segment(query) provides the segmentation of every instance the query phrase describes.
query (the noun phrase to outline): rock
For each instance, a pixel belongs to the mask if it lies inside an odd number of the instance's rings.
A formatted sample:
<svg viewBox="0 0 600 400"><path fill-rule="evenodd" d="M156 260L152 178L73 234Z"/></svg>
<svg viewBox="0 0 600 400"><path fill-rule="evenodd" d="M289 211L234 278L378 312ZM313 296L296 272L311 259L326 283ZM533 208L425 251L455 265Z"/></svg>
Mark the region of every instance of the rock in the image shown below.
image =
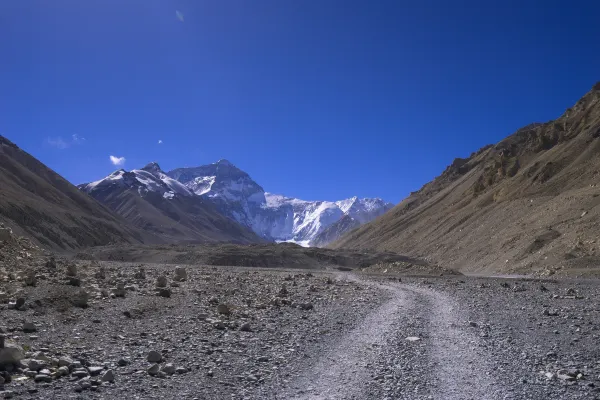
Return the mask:
<svg viewBox="0 0 600 400"><path fill-rule="evenodd" d="M72 276L74 277L69 277L67 283L71 286L80 287L81 285L81 279L78 277L76 277Z"/></svg>
<svg viewBox="0 0 600 400"><path fill-rule="evenodd" d="M123 358L122 358L118 360L117 364L122 367L123 366L125 366L129 364L129 361Z"/></svg>
<svg viewBox="0 0 600 400"><path fill-rule="evenodd" d="M225 324L221 321L220 320L216 320L212 322L213 327L216 329L221 330L225 330L226 328Z"/></svg>
<svg viewBox="0 0 600 400"><path fill-rule="evenodd" d="M84 390L88 389L92 387L92 384L89 378L90 377L85 377L78 382L78 383L82 390Z"/></svg>
<svg viewBox="0 0 600 400"><path fill-rule="evenodd" d="M115 378L112 370L108 370L103 375L102 374L101 381L106 382L113 382Z"/></svg>
<svg viewBox="0 0 600 400"><path fill-rule="evenodd" d="M230 315L231 313L231 311L228 305L222 303L217 306L217 311L219 314L226 315Z"/></svg>
<svg viewBox="0 0 600 400"><path fill-rule="evenodd" d="M47 364L51 364L52 363L52 359L43 353L42 351L37 351L39 352L35 352L32 357L34 359L43 361L47 363Z"/></svg>
<svg viewBox="0 0 600 400"><path fill-rule="evenodd" d="M181 367L177 367L175 371L175 372L179 374L183 374L185 373L189 371L185 368Z"/></svg>
<svg viewBox="0 0 600 400"><path fill-rule="evenodd" d="M27 271L24 281L27 286L36 286L37 282L37 277L36 279L35 271L31 270Z"/></svg>
<svg viewBox="0 0 600 400"><path fill-rule="evenodd" d="M15 308L18 310L22 309L24 306L26 301L24 297L19 297L16 299Z"/></svg>
<svg viewBox="0 0 600 400"><path fill-rule="evenodd" d="M104 280L106 277L106 272L104 266L100 266L100 268L99 268L94 275L95 278L98 279Z"/></svg>
<svg viewBox="0 0 600 400"><path fill-rule="evenodd" d="M14 397L14 392L12 391L5 391L3 392L4 394L4 399L10 399Z"/></svg>
<svg viewBox="0 0 600 400"><path fill-rule="evenodd" d="M52 381L52 377L48 375L43 374L39 374L35 376L34 381L37 383L51 383Z"/></svg>
<svg viewBox="0 0 600 400"><path fill-rule="evenodd" d="M175 372L175 368L173 364L167 363L169 364L165 364L161 369L161 371L168 375L173 375Z"/></svg>
<svg viewBox="0 0 600 400"><path fill-rule="evenodd" d="M104 367L94 366L88 368L89 373L91 376L95 376L100 374L104 369Z"/></svg>
<svg viewBox="0 0 600 400"><path fill-rule="evenodd" d="M312 303L300 303L299 306L300 309L305 310L312 310L314 307Z"/></svg>
<svg viewBox="0 0 600 400"><path fill-rule="evenodd" d="M150 362L157 363L161 361L162 359L162 354L158 352L153 350L148 353L147 360Z"/></svg>
<svg viewBox="0 0 600 400"><path fill-rule="evenodd" d="M0 242L9 241L12 237L12 231L10 228L6 227L0 227Z"/></svg>
<svg viewBox="0 0 600 400"><path fill-rule="evenodd" d="M162 275L159 275L156 280L156 284L155 284L157 288L163 288L167 287L168 283L166 276Z"/></svg>
<svg viewBox="0 0 600 400"><path fill-rule="evenodd" d="M69 367L73 362L73 360L71 358L67 357L61 357L58 359L58 363L59 367L63 367L64 366Z"/></svg>
<svg viewBox="0 0 600 400"><path fill-rule="evenodd" d="M175 275L174 280L180 282L186 281L187 279L187 271L185 268L177 266L175 269Z"/></svg>
<svg viewBox="0 0 600 400"><path fill-rule="evenodd" d="M37 331L37 329L34 323L30 322L25 322L23 325L23 329L22 327L23 332L28 333L32 333Z"/></svg>
<svg viewBox="0 0 600 400"><path fill-rule="evenodd" d="M88 305L89 294L86 290L82 289L76 293L72 296L71 301L72 304L77 307L86 308Z"/></svg>
<svg viewBox="0 0 600 400"><path fill-rule="evenodd" d="M77 268L75 264L68 264L67 267L66 275L69 276L77 276Z"/></svg>
<svg viewBox="0 0 600 400"><path fill-rule="evenodd" d="M116 297L120 297L124 298L126 296L126 292L124 283L122 282L118 282L120 283L117 283L116 287L111 289L111 293Z"/></svg>
<svg viewBox="0 0 600 400"><path fill-rule="evenodd" d="M19 361L23 359L25 355L22 347L17 345L13 343L7 342L9 343L5 343L3 348L0 348L0 366L14 365L19 363Z"/></svg>
<svg viewBox="0 0 600 400"><path fill-rule="evenodd" d="M138 280L145 280L146 278L146 276L145 271L143 267L139 267L139 268L134 274L134 278Z"/></svg>
<svg viewBox="0 0 600 400"><path fill-rule="evenodd" d="M278 294L278 296L282 297L286 297L289 293L285 284L283 284Z"/></svg>
<svg viewBox="0 0 600 400"><path fill-rule="evenodd" d="M239 330L245 332L251 332L251 327L250 323L246 322L240 326Z"/></svg>
<svg viewBox="0 0 600 400"><path fill-rule="evenodd" d="M565 369L560 369L562 370L557 371L556 375L558 379L564 380L567 381L572 381L576 379L576 376L577 374Z"/></svg>
<svg viewBox="0 0 600 400"><path fill-rule="evenodd" d="M73 376L79 378L83 378L88 376L89 375L86 369L81 368L79 369L75 369L72 373Z"/></svg>
<svg viewBox="0 0 600 400"><path fill-rule="evenodd" d="M169 298L171 297L171 290L167 288L159 288L157 292L157 293L160 297Z"/></svg>
<svg viewBox="0 0 600 400"><path fill-rule="evenodd" d="M47 364L46 362L41 360L32 359L28 362L27 366L30 370L35 371L39 371L47 366Z"/></svg>
<svg viewBox="0 0 600 400"><path fill-rule="evenodd" d="M152 376L156 376L160 372L159 369L159 364L155 364L153 365L147 369L147 373Z"/></svg>
<svg viewBox="0 0 600 400"><path fill-rule="evenodd" d="M68 376L70 372L68 366L62 366L57 369L58 376Z"/></svg>
<svg viewBox="0 0 600 400"><path fill-rule="evenodd" d="M50 269L56 269L57 265L56 264L56 260L54 256L52 256L46 261L45 266L45 268Z"/></svg>
<svg viewBox="0 0 600 400"><path fill-rule="evenodd" d="M412 337L407 337L406 340L409 341L413 342L418 341L422 340L420 339L422 338L418 337L410 336Z"/></svg>
<svg viewBox="0 0 600 400"><path fill-rule="evenodd" d="M0 386L4 385L5 381L5 380L1 375L0 377Z"/></svg>

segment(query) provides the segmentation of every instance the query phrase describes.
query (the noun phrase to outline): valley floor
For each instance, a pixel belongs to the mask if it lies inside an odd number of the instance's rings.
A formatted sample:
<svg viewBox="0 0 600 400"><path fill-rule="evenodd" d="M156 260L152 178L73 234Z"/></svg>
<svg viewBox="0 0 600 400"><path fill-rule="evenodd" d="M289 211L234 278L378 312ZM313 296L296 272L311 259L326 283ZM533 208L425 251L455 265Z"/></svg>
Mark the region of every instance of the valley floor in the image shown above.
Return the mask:
<svg viewBox="0 0 600 400"><path fill-rule="evenodd" d="M88 308L74 307L70 298L77 293L66 273L69 261L54 267L39 267L36 286L23 286L17 275L0 282L1 289L26 299L20 311L0 304L0 326L10 338L27 349L25 365L12 373L12 382L4 384L0 396L24 399L42 398L53 399L83 398L98 399L580 399L600 399L600 285L591 280L542 280L454 277L396 277L345 272L187 266L187 279L175 282L174 265L146 264L142 267L128 263L118 263L77 261L77 276L90 295ZM169 297L158 296L155 281L161 274L168 278ZM58 378L56 361L62 357L71 363L67 375ZM25 321L34 323L35 332L22 332ZM151 351L159 352L160 363L147 360ZM46 359L44 370L37 370L34 359ZM120 282L125 286L124 298L115 289ZM114 378L101 381L110 369ZM48 372L50 379L33 378ZM83 378L75 376L76 369L86 374Z"/></svg>

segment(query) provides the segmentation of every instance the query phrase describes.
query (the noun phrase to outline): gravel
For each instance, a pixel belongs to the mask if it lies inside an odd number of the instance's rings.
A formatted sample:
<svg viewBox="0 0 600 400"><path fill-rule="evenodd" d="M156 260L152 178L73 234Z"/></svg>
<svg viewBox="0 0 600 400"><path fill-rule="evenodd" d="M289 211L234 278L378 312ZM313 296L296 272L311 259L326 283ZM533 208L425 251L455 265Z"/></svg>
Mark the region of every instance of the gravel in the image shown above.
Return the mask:
<svg viewBox="0 0 600 400"><path fill-rule="evenodd" d="M0 304L0 329L6 332L5 348L0 350L0 359L4 359L0 396L24 399L50 398L149 399L505 399L600 399L600 350L597 345L600 334L600 288L595 281L566 281L453 277L421 278L329 272L190 266L176 274L174 265L78 261L74 269L71 262L33 263L37 279L35 287L27 284L25 274L0 272L0 292L7 293L6 301ZM74 271L82 286L73 288L66 279ZM82 290L87 291L86 306L75 306ZM25 299L19 310L8 305L18 297ZM171 297L159 296L156 282L168 290ZM23 330L25 322L35 325L35 334ZM111 288L124 289L126 296L115 296Z"/></svg>

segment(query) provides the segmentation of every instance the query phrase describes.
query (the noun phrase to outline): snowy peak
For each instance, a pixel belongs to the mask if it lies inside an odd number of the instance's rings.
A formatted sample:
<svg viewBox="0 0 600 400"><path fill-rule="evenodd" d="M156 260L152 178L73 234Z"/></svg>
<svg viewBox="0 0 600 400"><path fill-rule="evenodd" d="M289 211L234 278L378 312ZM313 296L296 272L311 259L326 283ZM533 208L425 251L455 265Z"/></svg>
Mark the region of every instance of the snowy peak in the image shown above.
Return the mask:
<svg viewBox="0 0 600 400"><path fill-rule="evenodd" d="M160 173L162 173L162 170L160 168L159 164L155 162L152 162L140 169L149 172L153 174Z"/></svg>
<svg viewBox="0 0 600 400"><path fill-rule="evenodd" d="M151 163L140 169L136 169L129 172L123 169L117 170L106 177L100 180L86 184L80 185L79 188L89 194L99 191L120 190L134 188L142 197L149 192L156 192L162 195L166 198L172 198L176 195L187 196L193 195L184 185L169 177L162 171L157 163Z"/></svg>
<svg viewBox="0 0 600 400"><path fill-rule="evenodd" d="M155 161L142 168L130 171L118 170L103 179L85 185L81 185L81 189L91 194L101 190L106 194L116 191L134 189L141 197L150 192L160 193L165 199L171 199L175 196L198 196L211 202L220 213L250 229L263 238L274 241L290 241L305 245L323 245L349 227L368 222L389 210L394 205L377 198L372 199L355 197L338 201L308 201L267 192L246 173L227 160L222 159L214 163L195 167L178 168L165 173ZM334 227L324 235L320 235L330 227Z"/></svg>
<svg viewBox="0 0 600 400"><path fill-rule="evenodd" d="M261 186L251 179L249 175L235 166L227 160L222 159L215 163L198 167L180 168L171 171L166 174L184 185L191 191L197 195L205 196L219 201L228 202L239 202L243 203L247 202L260 203L264 202L264 191Z"/></svg>
<svg viewBox="0 0 600 400"><path fill-rule="evenodd" d="M266 208L282 210L287 206L293 214L293 227L286 237L278 237L274 239L303 243L314 244L313 240L330 226L347 217L361 224L370 221L393 207L393 203L388 203L378 198L372 199L367 198L361 199L354 197L336 202L324 201L307 201L270 193L266 193Z"/></svg>

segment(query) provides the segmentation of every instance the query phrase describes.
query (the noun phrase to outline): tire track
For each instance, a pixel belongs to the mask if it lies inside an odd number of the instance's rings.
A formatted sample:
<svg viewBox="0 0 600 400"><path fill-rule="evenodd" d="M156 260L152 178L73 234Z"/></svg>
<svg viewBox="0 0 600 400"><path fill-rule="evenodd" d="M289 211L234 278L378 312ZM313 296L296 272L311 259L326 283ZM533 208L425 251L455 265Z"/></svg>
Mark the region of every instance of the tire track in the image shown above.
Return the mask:
<svg viewBox="0 0 600 400"><path fill-rule="evenodd" d="M494 369L481 345L480 338L473 332L459 306L451 297L433 290L404 284L384 284L362 280L355 275L347 274L343 277L385 291L390 298L364 318L354 329L340 337L337 345L329 349L308 369L295 378L292 384L273 398L297 400L407 399L474 400L511 399L494 378ZM402 366L402 373L390 376L387 386L373 383L374 366L383 358L389 365ZM424 337L416 344L407 344L406 336L413 331L421 331ZM415 346L424 346L424 355L414 356ZM406 365L409 361L418 365Z"/></svg>

